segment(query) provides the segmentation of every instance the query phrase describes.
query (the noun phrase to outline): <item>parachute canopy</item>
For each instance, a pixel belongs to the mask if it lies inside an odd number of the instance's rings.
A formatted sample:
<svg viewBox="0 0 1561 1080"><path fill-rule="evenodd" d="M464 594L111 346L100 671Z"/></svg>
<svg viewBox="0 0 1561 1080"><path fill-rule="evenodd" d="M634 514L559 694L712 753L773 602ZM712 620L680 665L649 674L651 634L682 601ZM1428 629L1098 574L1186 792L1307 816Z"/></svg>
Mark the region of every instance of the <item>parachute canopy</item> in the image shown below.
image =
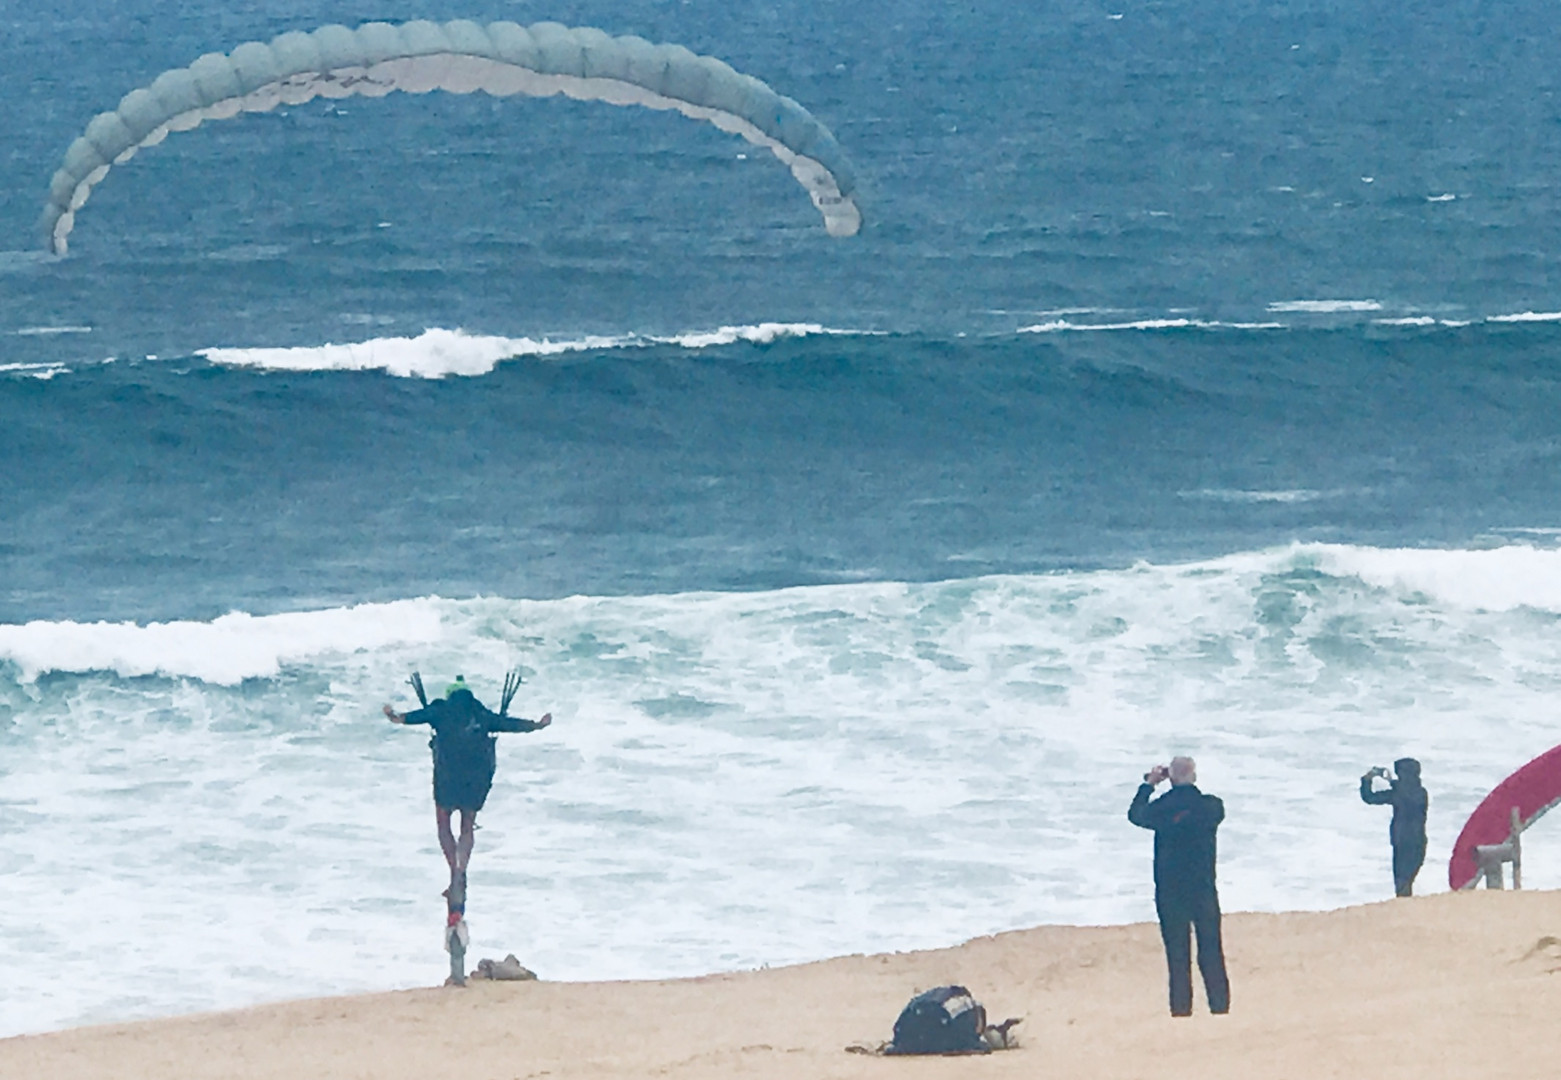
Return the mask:
<svg viewBox="0 0 1561 1080"><path fill-rule="evenodd" d="M304 103L316 97L383 96L394 91L554 96L676 110L771 150L804 186L831 236L854 236L861 224L850 166L831 132L798 103L715 58L695 54L683 47L546 22L526 27L503 21L486 25L458 19L450 22L367 23L354 30L338 25L280 35L268 44L251 41L226 54L207 53L186 68L170 70L124 97L115 110L97 115L70 147L53 179L40 224L50 251L64 255L77 212L110 169L174 132L193 129L206 121Z"/></svg>

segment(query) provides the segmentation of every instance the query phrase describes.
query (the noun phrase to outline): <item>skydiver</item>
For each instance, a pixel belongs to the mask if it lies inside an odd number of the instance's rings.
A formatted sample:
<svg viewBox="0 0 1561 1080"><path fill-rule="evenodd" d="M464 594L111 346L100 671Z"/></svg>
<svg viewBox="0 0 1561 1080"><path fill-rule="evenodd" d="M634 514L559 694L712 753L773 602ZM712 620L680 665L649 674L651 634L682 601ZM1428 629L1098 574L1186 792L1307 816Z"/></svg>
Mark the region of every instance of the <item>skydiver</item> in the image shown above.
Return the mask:
<svg viewBox="0 0 1561 1080"><path fill-rule="evenodd" d="M534 722L491 712L476 699L460 675L446 689L445 697L404 715L387 703L382 710L391 723L406 725L427 723L432 729L433 789L440 846L452 873L446 895L453 913L464 910L467 868L474 843L477 812L483 808L492 784L496 766L495 735L500 732L529 732L548 727L552 721L550 712ZM451 814L458 810L461 815L459 840L451 833ZM421 697L421 682L414 682Z"/></svg>
<svg viewBox="0 0 1561 1080"><path fill-rule="evenodd" d="M1390 826L1390 838L1395 892L1398 897L1411 897L1414 880L1423 863L1427 846L1426 824L1429 796L1420 779L1421 764L1415 759L1406 757L1394 761L1395 776L1391 776L1386 768L1374 767L1362 776L1360 782L1360 797L1369 805L1391 805L1393 810ZM1373 780L1379 776L1388 780L1390 786L1382 791L1375 790Z"/></svg>

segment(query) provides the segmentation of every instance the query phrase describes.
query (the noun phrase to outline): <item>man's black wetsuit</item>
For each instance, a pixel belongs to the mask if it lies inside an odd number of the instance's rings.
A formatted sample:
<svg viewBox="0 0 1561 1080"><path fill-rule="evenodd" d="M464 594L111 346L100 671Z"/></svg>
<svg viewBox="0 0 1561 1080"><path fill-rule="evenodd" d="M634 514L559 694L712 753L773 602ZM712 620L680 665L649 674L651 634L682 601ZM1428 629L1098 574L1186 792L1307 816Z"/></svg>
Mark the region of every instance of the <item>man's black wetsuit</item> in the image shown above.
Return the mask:
<svg viewBox="0 0 1561 1080"><path fill-rule="evenodd" d="M429 723L434 733L430 743L434 763L433 782L435 804L445 809L475 812L482 809L492 784L496 765L495 734L501 732L527 732L539 729L537 722L495 714L482 705L469 690L456 690L447 698L435 700L424 708L406 714L403 722L407 724Z"/></svg>
<svg viewBox="0 0 1561 1080"><path fill-rule="evenodd" d="M1166 794L1151 802L1153 787L1147 783L1140 785L1128 813L1130 823L1154 831L1154 870L1157 912L1168 963L1170 1011L1175 1016L1190 1016L1192 1003L1190 930L1196 929L1198 962L1211 1012L1224 1014L1229 1008L1229 985L1222 951L1220 913L1215 879L1216 831L1225 816L1221 799L1201 793L1194 784L1174 785Z"/></svg>
<svg viewBox="0 0 1561 1080"><path fill-rule="evenodd" d="M1392 805L1393 811L1390 826L1390 839L1393 853L1392 864L1396 896L1411 897L1414 880L1423 863L1427 847L1426 820L1430 798L1420 779L1420 765L1416 759L1404 758L1395 762L1396 778L1387 790L1372 791L1372 772L1361 777L1360 794L1363 801L1373 805Z"/></svg>

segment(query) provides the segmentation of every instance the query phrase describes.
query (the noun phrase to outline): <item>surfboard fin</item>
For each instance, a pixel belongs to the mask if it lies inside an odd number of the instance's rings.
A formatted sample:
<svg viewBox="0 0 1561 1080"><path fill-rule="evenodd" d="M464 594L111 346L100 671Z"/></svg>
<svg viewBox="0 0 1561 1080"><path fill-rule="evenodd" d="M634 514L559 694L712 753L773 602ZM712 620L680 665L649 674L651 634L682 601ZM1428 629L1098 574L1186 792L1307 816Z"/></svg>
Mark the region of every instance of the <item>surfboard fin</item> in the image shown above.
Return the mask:
<svg viewBox="0 0 1561 1080"><path fill-rule="evenodd" d="M414 670L410 677L409 682L415 693L421 705L426 708L429 705L419 671Z"/></svg>

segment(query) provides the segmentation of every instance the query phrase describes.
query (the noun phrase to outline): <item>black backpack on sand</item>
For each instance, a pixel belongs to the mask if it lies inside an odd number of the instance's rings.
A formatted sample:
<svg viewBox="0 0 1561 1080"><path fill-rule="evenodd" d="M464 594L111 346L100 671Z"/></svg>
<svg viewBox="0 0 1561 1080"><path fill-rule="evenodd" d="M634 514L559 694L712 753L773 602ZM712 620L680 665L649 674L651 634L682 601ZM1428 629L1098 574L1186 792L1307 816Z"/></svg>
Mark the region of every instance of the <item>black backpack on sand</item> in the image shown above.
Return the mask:
<svg viewBox="0 0 1561 1080"><path fill-rule="evenodd" d="M987 1024L985 1011L964 986L943 986L920 993L909 1002L895 1022L892 1041L882 1052L893 1055L988 1053L991 1048L981 1036Z"/></svg>

